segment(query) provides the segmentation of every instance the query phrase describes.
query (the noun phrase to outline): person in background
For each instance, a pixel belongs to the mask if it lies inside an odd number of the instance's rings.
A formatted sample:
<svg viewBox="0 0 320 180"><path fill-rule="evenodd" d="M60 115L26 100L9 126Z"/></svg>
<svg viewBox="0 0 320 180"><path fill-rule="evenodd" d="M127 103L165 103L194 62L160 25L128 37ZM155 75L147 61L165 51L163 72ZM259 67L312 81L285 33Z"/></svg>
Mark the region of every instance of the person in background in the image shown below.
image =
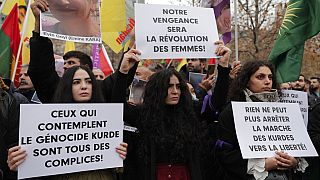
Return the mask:
<svg viewBox="0 0 320 180"><path fill-rule="evenodd" d="M140 80L147 81L148 81L150 77L154 72L147 67L143 66L138 66L137 71L136 69L135 77Z"/></svg>
<svg viewBox="0 0 320 180"><path fill-rule="evenodd" d="M291 88L290 83L286 83L288 82L284 83L281 83L280 85L280 89L283 90L290 90Z"/></svg>
<svg viewBox="0 0 320 180"><path fill-rule="evenodd" d="M206 64L206 59L202 58L190 58L192 59L187 59L188 64L187 65L188 71L191 72L198 73L202 73L202 74L206 73L206 68L205 70Z"/></svg>
<svg viewBox="0 0 320 180"><path fill-rule="evenodd" d="M314 146L318 154L320 154L320 103L318 102L312 107L314 108L309 108L309 114L308 123L307 127L309 135ZM320 164L320 158L318 157L308 157L307 160L310 166L307 170L307 176L306 180L316 180L320 179L320 170L319 172Z"/></svg>
<svg viewBox="0 0 320 180"><path fill-rule="evenodd" d="M309 92L310 88L309 90L311 83L309 79L306 79L305 81L305 85L304 92L308 92L306 93L310 94L310 90Z"/></svg>
<svg viewBox="0 0 320 180"><path fill-rule="evenodd" d="M303 91L305 90L306 83L306 79L304 75L302 73L301 75L300 73L299 78L298 80L291 83L292 90Z"/></svg>
<svg viewBox="0 0 320 180"><path fill-rule="evenodd" d="M31 102L32 99L35 94L35 90L34 89L33 84L27 72L28 70L29 65L27 63L26 65L22 65L19 78L19 83L18 92L19 92L23 95Z"/></svg>
<svg viewBox="0 0 320 180"><path fill-rule="evenodd" d="M8 149L16 145L17 145L18 140L19 126L19 107L15 99L11 94L7 92L9 88L2 80L1 75L0 78L0 179L8 180L12 180L17 179L17 174L14 172L10 171L10 170L7 164L7 157Z"/></svg>
<svg viewBox="0 0 320 180"><path fill-rule="evenodd" d="M97 68L93 68L93 70L92 71L96 79L97 80L101 80L101 81L105 79L106 77L102 70Z"/></svg>
<svg viewBox="0 0 320 180"><path fill-rule="evenodd" d="M320 79L317 77L311 77L310 80L311 83L309 89L309 98L308 96L309 102L309 106L313 107L316 103L320 102Z"/></svg>

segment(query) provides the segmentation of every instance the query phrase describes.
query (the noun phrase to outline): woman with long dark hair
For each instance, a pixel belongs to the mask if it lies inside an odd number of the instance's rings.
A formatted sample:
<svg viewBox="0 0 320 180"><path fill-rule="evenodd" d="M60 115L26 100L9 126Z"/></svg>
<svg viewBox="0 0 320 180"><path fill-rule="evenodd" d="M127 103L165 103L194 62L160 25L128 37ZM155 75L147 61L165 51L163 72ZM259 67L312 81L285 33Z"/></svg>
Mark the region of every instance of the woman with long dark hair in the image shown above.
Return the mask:
<svg viewBox="0 0 320 180"><path fill-rule="evenodd" d="M275 175L280 179L286 180L289 176L286 175L294 169L302 171L306 168L307 164L304 159L292 157L284 152L276 152L276 156L268 158L252 159L247 160L242 158L238 142L234 123L234 119L231 104L229 104L222 112L219 118L218 135L218 141L216 145L216 156L222 169L223 175L221 175L221 179L229 180L234 179L240 180L255 179L268 179ZM279 99L279 86L277 83L274 68L272 65L265 61L250 61L245 64L238 75L231 84L229 96L231 101L254 102L277 102Z"/></svg>
<svg viewBox="0 0 320 180"><path fill-rule="evenodd" d="M103 101L98 90L96 80L91 70L86 66L74 66L67 70L64 74L61 81L60 81L53 100L54 103L98 103ZM101 170L79 172L68 174L64 174L53 176L45 177L42 179L69 179L67 180L75 179L79 180L84 179L93 179L116 180L115 171L111 169L103 169ZM27 155L25 151L20 146L16 146L9 149L8 156L8 165L11 170L16 170L19 165L23 163ZM116 151L123 160L126 156L127 145L126 143L121 143L120 146L116 147Z"/></svg>
<svg viewBox="0 0 320 180"><path fill-rule="evenodd" d="M152 180L174 179L185 180L201 180L199 149L200 149L199 136L200 132L198 122L193 109L191 96L186 83L182 78L180 74L173 69L166 69L152 75L146 85L142 104L138 106L133 106L129 104L125 104L124 121L132 126L136 127L138 132L136 136L136 141L133 145L134 149L128 149L128 162L125 162L124 174L127 179ZM121 74L116 81L114 89L117 89L117 94L113 96L113 102L126 102L125 86L126 78L125 71L120 67ZM138 60L138 51L134 50L130 50L125 56L129 56L133 60ZM130 65L127 65L127 71Z"/></svg>

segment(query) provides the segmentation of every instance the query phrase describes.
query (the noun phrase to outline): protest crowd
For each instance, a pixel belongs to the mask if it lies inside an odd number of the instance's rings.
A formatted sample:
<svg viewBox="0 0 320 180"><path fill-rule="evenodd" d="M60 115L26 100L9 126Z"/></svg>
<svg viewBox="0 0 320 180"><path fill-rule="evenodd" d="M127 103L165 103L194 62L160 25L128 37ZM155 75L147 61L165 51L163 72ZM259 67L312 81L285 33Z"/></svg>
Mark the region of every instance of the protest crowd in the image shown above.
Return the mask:
<svg viewBox="0 0 320 180"><path fill-rule="evenodd" d="M221 41L211 42L216 46L215 53L218 57L215 66L211 67L206 58L186 58L186 64L177 71L172 65L142 66L140 56L142 52L133 45L124 52L115 71L107 76L102 70L95 68L91 57L83 52L75 50L66 52L62 57L64 61L63 73L60 77L57 70L53 43L50 38L40 36L40 13L49 11L50 3L60 10L58 1L48 0L35 0L31 5L31 10L35 19L34 28L30 42L30 62L21 66L18 87L8 79L0 77L0 179L7 180L17 179L19 168L30 156L19 142L20 105L29 104L59 104L62 109L64 104L76 105L85 103L95 105L103 103L119 103L123 105L123 117L124 125L135 130L123 130L123 140L114 150L123 162L123 167L118 167L66 173L30 178L34 179L72 179L87 180L91 179L122 180L252 180L320 180L320 157L293 156L285 150L304 150L304 146L295 145L273 151L273 156L262 158L244 158L236 128L233 102L257 103L268 102L273 103L280 102L284 90L292 90L306 93L308 103L307 132L316 151L320 154L320 77L314 76L309 78L300 73L297 81L278 83L275 65L266 60L256 60L243 63L231 59L231 50ZM85 123L48 123L39 125L38 130L62 129L105 127L109 122L89 121ZM98 162L103 157L97 156L70 158L70 162L58 161L46 161L46 167L52 167L70 164L75 166L84 162ZM81 140L87 138L73 134L56 136L47 136L37 142L48 143L67 140ZM267 128L276 128L276 131L292 131L282 123L290 121L280 116L268 121L276 124ZM62 23L53 25L61 32L67 31L67 26L73 22L60 14L59 18L64 19ZM89 13L92 7L89 3L96 3L96 0L82 0ZM270 136L277 140L293 139L293 136ZM117 131L101 134L105 138L117 135ZM190 81L196 74L203 74L196 83ZM265 146L256 146L256 151L267 151ZM57 112L54 116L71 116L62 113ZM256 116L247 121L261 121ZM96 28L87 30L96 35ZM260 110L259 108L251 107L251 112ZM79 27L72 27L78 33ZM79 5L74 8L84 8ZM38 154L45 153L37 150ZM80 18L87 18L84 14ZM38 112L33 112L35 117ZM106 143L105 148L109 148Z"/></svg>

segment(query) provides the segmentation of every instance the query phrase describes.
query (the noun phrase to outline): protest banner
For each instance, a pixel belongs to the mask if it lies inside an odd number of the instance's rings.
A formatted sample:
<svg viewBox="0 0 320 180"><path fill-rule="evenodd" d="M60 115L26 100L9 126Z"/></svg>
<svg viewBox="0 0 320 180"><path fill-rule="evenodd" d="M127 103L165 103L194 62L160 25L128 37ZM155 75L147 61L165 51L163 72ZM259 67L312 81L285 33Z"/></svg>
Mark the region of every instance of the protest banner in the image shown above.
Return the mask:
<svg viewBox="0 0 320 180"><path fill-rule="evenodd" d="M123 166L123 162L119 155L115 149L123 140L123 104L45 104L41 105L37 104L29 104L27 105L21 105L20 118L19 145L26 150L27 156L25 161L19 166L18 175L19 179L75 172L110 168Z"/></svg>
<svg viewBox="0 0 320 180"><path fill-rule="evenodd" d="M98 0L93 1L89 1L85 0L80 2L81 1L75 1L72 3L64 3L64 5L62 1L51 0L47 0L49 5L49 11L43 12L40 13L40 35L46 37L62 40L69 41L84 43L101 43L100 20L100 5Z"/></svg>
<svg viewBox="0 0 320 180"><path fill-rule="evenodd" d="M292 103L282 103L260 102L232 102L232 106L236 131L237 136L243 159L256 158L266 158L275 156L275 151L283 151L294 157L299 157L318 156L316 151L308 135L307 130L304 124L298 104Z"/></svg>
<svg viewBox="0 0 320 180"><path fill-rule="evenodd" d="M219 40L217 28L215 19L213 9L209 8L204 8L180 6L144 4L135 4L135 11L136 25L135 29L136 45L137 49L141 51L140 59L162 59L193 58L212 58L216 57L215 52L216 47L213 43Z"/></svg>
<svg viewBox="0 0 320 180"><path fill-rule="evenodd" d="M282 93L280 98L280 102L287 103L298 103L302 114L305 125L307 128L308 120L308 97L307 92L291 90L283 90L281 91Z"/></svg>

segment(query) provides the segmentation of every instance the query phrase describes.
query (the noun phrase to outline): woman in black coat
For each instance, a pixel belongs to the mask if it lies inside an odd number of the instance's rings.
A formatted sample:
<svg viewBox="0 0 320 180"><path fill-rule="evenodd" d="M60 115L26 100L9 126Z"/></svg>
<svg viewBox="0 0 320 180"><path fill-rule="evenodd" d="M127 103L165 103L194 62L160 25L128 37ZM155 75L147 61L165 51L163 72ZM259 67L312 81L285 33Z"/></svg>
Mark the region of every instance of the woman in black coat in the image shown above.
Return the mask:
<svg viewBox="0 0 320 180"><path fill-rule="evenodd" d="M198 121L193 110L192 99L187 86L180 74L173 69L169 69L158 72L151 76L146 86L142 105L138 106L133 106L126 103L125 85L127 80L127 73L130 67L129 63L120 68L120 73L114 87L117 93L113 95L113 102L120 102L125 103L124 121L138 129L138 133L136 133L135 142L128 142L130 145L128 151L127 160L125 161L124 174L125 178L129 179L150 180L174 179L185 180L201 180L202 178L200 167L200 145L199 141L200 135L200 130ZM131 61L139 61L138 57L136 56L139 52L135 50L131 50L126 54L124 59L131 59Z"/></svg>
<svg viewBox="0 0 320 180"><path fill-rule="evenodd" d="M288 173L293 169L302 171L306 168L307 164L304 159L290 156L284 152L276 152L275 157L255 159L243 159L241 153L236 133L232 108L230 103L222 112L219 118L218 135L218 139L215 150L218 161L221 166L222 172L221 179L230 180L235 179L239 180L254 179L266 179L271 173L275 172L279 173L287 178L292 177L292 174ZM245 64L236 78L232 83L230 89L230 101L255 102L275 102L279 100L278 92L279 86L277 83L274 69L272 65L265 61L259 61L257 60L248 62Z"/></svg>

